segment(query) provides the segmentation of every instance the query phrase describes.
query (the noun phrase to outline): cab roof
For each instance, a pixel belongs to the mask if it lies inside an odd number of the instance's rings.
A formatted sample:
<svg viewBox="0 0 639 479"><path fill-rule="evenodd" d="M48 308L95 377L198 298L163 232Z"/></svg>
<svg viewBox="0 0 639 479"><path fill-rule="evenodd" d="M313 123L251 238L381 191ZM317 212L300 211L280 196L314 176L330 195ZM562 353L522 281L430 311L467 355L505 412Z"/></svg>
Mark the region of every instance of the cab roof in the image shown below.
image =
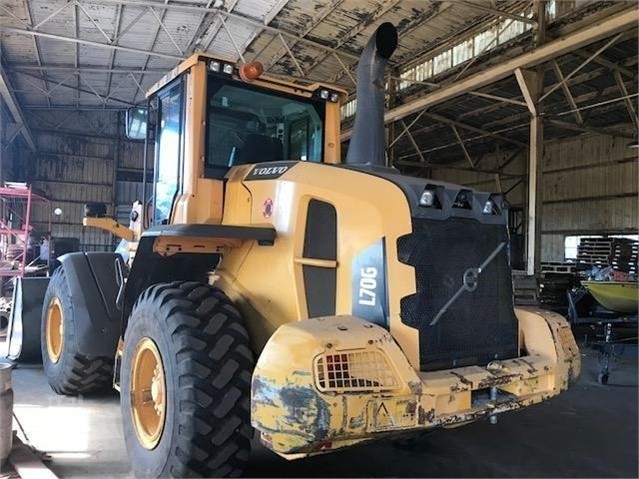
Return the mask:
<svg viewBox="0 0 639 479"><path fill-rule="evenodd" d="M214 60L232 64L237 68L238 66L234 60L217 56L207 53L196 53L183 61L167 73L157 82L150 87L146 94L147 98L154 94L164 86L201 61L206 62ZM265 81L279 85L309 92L313 92L322 88L326 88L331 90L340 94L342 98L342 104L345 102L348 95L346 91L329 84L320 83L316 83L306 86L284 80L267 75L260 75L259 80ZM240 82L242 81L235 72L232 77Z"/></svg>

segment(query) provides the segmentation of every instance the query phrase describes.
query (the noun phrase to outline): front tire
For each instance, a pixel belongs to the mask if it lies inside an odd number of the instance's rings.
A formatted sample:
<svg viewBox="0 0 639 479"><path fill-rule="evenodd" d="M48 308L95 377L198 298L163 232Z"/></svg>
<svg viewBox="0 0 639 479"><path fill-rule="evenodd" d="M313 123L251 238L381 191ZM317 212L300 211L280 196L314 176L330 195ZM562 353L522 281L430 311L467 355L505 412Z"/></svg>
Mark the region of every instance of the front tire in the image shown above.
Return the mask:
<svg viewBox="0 0 639 479"><path fill-rule="evenodd" d="M44 372L51 387L56 393L63 395L79 395L107 388L111 386L113 374L113 358L98 356L87 356L78 352L75 340L75 329L72 299L68 282L63 267L59 267L51 277L43 302L41 329L41 349Z"/></svg>
<svg viewBox="0 0 639 479"><path fill-rule="evenodd" d="M144 291L135 304L129 318L125 335L121 374L121 404L124 435L134 474L138 477L222 477L241 475L247 462L253 430L250 425L250 384L254 361L241 315L222 291L209 285L195 282L173 282L153 285Z"/></svg>

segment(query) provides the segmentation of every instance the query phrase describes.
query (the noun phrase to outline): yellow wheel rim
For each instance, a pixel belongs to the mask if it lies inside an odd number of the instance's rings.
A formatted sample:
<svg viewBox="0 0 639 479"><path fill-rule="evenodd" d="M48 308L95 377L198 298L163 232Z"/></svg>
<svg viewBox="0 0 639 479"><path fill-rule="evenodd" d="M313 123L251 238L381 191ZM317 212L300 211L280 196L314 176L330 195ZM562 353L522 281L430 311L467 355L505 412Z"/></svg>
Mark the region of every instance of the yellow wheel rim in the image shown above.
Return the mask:
<svg viewBox="0 0 639 479"><path fill-rule="evenodd" d="M57 363L59 360L62 352L64 327L63 314L62 306L58 298L53 298L48 307L46 327L46 343L48 355L50 359L53 363Z"/></svg>
<svg viewBox="0 0 639 479"><path fill-rule="evenodd" d="M136 346L133 356L131 375L131 410L134 428L140 444L145 448L150 450L156 447L162 435L164 425L166 408L166 389L164 369L159 351L155 342L147 337L143 337Z"/></svg>

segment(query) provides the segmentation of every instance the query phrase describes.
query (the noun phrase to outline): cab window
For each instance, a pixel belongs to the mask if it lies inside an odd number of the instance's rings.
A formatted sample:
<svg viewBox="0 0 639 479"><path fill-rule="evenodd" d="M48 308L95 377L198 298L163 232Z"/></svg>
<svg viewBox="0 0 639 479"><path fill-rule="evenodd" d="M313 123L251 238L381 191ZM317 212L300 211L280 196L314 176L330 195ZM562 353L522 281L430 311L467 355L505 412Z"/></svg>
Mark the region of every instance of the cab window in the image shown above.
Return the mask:
<svg viewBox="0 0 639 479"><path fill-rule="evenodd" d="M269 91L250 85L237 83L211 76L209 80L208 93L207 124L206 177L219 178L225 175L229 168L236 165L289 160L321 162L323 158L324 124L324 102L312 98L307 99L274 91Z"/></svg>
<svg viewBox="0 0 639 479"><path fill-rule="evenodd" d="M154 185L154 211L153 220L156 225L167 223L170 218L172 206L179 189L181 148L182 112L182 82L179 82L159 96L158 109L156 156L156 163Z"/></svg>

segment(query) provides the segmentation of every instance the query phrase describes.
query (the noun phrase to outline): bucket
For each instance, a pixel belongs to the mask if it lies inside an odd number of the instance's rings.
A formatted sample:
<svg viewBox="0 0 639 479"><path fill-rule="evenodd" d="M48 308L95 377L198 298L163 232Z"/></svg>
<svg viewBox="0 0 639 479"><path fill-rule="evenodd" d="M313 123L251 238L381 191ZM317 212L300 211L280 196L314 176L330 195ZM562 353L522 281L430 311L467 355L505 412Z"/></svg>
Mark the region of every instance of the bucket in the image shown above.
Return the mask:
<svg viewBox="0 0 639 479"><path fill-rule="evenodd" d="M8 458L12 448L12 428L13 406L13 391L11 385L11 373L12 365L0 362L0 465L4 463Z"/></svg>

